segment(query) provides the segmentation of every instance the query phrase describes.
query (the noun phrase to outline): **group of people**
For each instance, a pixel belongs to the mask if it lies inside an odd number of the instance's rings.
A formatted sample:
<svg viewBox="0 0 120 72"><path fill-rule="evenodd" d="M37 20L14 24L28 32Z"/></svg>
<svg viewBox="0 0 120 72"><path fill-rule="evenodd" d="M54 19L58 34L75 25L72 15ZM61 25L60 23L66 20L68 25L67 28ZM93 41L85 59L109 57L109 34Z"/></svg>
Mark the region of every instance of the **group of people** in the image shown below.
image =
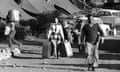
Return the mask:
<svg viewBox="0 0 120 72"><path fill-rule="evenodd" d="M54 51L51 52L54 52L55 57L59 57L58 56L57 50L58 48L57 46L61 43L67 40L68 41L69 41L71 45L73 42L72 32L75 32L78 36L78 46L81 47L81 46L84 47L85 53L87 54L88 70L91 71L91 70L93 71L96 69L94 68L98 66L99 54L98 48L101 41L102 42L104 41L103 37L103 33L100 27L99 26L98 22L97 24L96 22L94 18L96 18L92 15L91 14L87 15L87 19L86 17L87 22L86 22L83 20L81 20L80 24L77 26L81 26L77 28L79 28L76 32L76 30L71 28L69 25L67 28L65 24L62 24L60 23L58 18L55 18L55 23L52 23L50 26L48 34L48 38L53 45L53 47L52 47ZM65 38L66 37L68 38Z"/></svg>
<svg viewBox="0 0 120 72"><path fill-rule="evenodd" d="M78 35L78 47L81 48L81 46L84 47L85 52L87 55L88 66L88 70L90 70L94 71L96 69L94 68L98 66L99 55L98 50L98 49L100 41L102 40L103 43L103 37L102 39L103 34L101 28L100 29L99 24L96 23L94 17L95 19L95 17L89 14L88 16L87 14L87 18L81 19L79 23L78 21L78 25L73 24L74 22L73 23L69 21L70 22L66 21L63 20L62 23L60 22L59 18L55 18L54 23L51 23L48 31L47 37L50 42L51 42L52 46L52 51L51 55L52 55L56 58L58 58L59 54L58 52L58 48L62 47L64 46L60 46L60 44L65 42L66 41L70 43L71 44L75 43L72 41L74 40L73 37L72 31L73 32ZM12 53L14 53L12 52L16 50L15 49L12 44L12 43L16 43L18 46L19 54L20 52L20 50L22 46L22 43L17 41L18 40L15 40L16 29L15 28L18 24L19 26L19 18L20 16L19 11L15 10L11 10L10 12L9 10L7 17L6 16L7 21L5 22L7 22L5 31L5 35L8 37L9 43L8 45ZM11 18L11 17L15 17L16 18ZM74 27L74 25L76 26L78 27ZM13 14L11 13L16 12ZM13 15L16 14L15 16ZM86 21L88 22L85 22ZM76 28L78 29L75 29Z"/></svg>

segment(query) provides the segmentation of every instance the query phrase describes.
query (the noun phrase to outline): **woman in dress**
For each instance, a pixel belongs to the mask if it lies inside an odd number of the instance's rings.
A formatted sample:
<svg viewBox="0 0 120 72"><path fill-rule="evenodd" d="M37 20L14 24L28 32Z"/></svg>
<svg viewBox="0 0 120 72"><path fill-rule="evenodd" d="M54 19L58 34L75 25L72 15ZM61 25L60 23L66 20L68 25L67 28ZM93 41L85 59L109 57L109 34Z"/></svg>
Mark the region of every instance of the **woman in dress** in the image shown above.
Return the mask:
<svg viewBox="0 0 120 72"><path fill-rule="evenodd" d="M58 58L58 54L57 50L58 52L57 47L64 39L63 27L62 26L59 22L58 18L55 18L55 23L51 23L50 28L48 34L48 38L51 42L53 45L52 51L54 54L55 58Z"/></svg>

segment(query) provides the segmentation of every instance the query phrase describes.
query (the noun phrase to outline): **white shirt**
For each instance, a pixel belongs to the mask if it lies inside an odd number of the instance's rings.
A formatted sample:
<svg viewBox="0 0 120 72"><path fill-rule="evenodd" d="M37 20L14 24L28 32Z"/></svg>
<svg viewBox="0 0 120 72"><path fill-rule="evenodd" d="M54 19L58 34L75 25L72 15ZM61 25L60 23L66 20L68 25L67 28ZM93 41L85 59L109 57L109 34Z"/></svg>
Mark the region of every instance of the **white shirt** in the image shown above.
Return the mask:
<svg viewBox="0 0 120 72"><path fill-rule="evenodd" d="M20 19L20 12L17 10L13 10L13 17L15 21L19 21Z"/></svg>
<svg viewBox="0 0 120 72"><path fill-rule="evenodd" d="M15 21L19 21L20 19L20 14L19 10L14 9L10 11L12 12L9 13L9 19Z"/></svg>

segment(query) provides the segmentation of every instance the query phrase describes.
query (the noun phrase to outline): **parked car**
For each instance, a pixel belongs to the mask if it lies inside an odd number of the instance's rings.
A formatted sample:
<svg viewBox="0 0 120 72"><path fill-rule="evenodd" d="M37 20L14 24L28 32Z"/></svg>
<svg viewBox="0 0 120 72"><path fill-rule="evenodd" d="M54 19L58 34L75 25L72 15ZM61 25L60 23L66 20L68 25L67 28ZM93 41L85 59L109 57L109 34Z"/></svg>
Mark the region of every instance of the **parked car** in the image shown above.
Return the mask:
<svg viewBox="0 0 120 72"><path fill-rule="evenodd" d="M106 9L101 9L97 11L95 15L101 18L102 19L104 24L106 24L110 25L110 26L113 31L113 35L114 33L114 29L116 29L116 26L120 26L120 10L116 10Z"/></svg>
<svg viewBox="0 0 120 72"><path fill-rule="evenodd" d="M120 16L120 10L116 10L108 9L99 9L96 14L99 16Z"/></svg>
<svg viewBox="0 0 120 72"><path fill-rule="evenodd" d="M109 36L109 34L111 30L109 25L105 24L104 24L102 19L97 17L94 17L94 23L99 25L99 26L102 31L104 37Z"/></svg>

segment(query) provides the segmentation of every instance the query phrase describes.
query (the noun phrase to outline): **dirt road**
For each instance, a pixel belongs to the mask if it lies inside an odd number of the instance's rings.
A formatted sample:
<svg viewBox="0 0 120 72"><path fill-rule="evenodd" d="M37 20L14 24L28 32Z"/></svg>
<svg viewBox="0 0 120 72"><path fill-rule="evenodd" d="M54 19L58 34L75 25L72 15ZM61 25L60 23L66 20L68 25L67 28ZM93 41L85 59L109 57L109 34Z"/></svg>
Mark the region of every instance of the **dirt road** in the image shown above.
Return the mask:
<svg viewBox="0 0 120 72"><path fill-rule="evenodd" d="M20 56L8 59L0 62L0 72L87 72L86 58L84 54L85 53L80 53L78 52L78 48L73 48L74 54L74 56L70 57L59 57L59 59L43 59L42 56L42 47L38 42L34 43L36 42L27 42L29 43L24 43L22 50L22 54ZM99 68L97 68L95 72L120 72L120 53L116 53L108 51L108 50L103 49L101 50L100 51L100 55ZM7 44L2 43L1 45L0 43L0 48L6 48L7 46Z"/></svg>

